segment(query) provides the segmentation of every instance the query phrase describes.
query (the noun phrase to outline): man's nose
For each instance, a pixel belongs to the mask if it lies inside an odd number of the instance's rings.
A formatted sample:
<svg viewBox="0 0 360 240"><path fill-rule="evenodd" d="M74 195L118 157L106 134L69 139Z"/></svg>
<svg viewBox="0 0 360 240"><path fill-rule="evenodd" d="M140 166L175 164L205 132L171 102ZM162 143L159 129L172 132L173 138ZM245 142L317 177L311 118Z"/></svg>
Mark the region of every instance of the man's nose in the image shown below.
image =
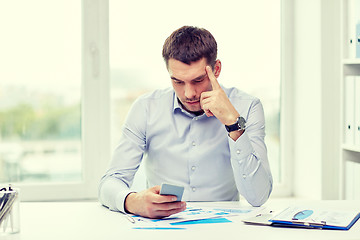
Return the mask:
<svg viewBox="0 0 360 240"><path fill-rule="evenodd" d="M188 85L185 85L185 96L187 99L191 99L196 98L196 91L195 87L190 84L186 84Z"/></svg>

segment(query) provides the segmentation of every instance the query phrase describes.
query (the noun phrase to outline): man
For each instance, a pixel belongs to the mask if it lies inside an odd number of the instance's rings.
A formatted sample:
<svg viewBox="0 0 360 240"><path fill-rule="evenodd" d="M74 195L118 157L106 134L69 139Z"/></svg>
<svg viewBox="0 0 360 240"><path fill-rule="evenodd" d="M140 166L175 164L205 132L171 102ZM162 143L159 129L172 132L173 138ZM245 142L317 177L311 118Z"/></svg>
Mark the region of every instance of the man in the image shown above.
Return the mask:
<svg viewBox="0 0 360 240"><path fill-rule="evenodd" d="M176 197L160 195L160 186L163 182L185 186L183 201L214 201L239 200L239 192L252 206L260 206L267 200L272 190L272 177L267 157L266 146L264 142L265 132L265 124L262 104L258 99L236 89L222 87L217 80L221 71L221 62L217 58L217 44L213 36L207 30L195 27L184 26L171 34L166 40L163 47L163 57L172 82L173 88L158 90L140 97L134 103L127 117L120 142L116 149L109 169L101 180L99 191L100 202L112 210L132 213L151 218L161 218L186 210L186 202L176 202ZM129 190L136 172L144 157L148 189L141 192L133 192Z"/></svg>

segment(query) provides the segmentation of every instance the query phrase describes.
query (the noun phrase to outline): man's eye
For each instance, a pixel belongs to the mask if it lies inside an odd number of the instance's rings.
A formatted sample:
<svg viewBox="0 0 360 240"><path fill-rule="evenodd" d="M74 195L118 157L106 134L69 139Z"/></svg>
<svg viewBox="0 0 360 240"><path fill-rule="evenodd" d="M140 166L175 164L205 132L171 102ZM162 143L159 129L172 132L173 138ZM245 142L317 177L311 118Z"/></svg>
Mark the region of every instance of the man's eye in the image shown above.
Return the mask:
<svg viewBox="0 0 360 240"><path fill-rule="evenodd" d="M179 84L179 85L183 83L184 82L178 81L174 81L175 84Z"/></svg>
<svg viewBox="0 0 360 240"><path fill-rule="evenodd" d="M205 80L203 79L199 79L201 80L196 80L192 82L196 84L203 82Z"/></svg>

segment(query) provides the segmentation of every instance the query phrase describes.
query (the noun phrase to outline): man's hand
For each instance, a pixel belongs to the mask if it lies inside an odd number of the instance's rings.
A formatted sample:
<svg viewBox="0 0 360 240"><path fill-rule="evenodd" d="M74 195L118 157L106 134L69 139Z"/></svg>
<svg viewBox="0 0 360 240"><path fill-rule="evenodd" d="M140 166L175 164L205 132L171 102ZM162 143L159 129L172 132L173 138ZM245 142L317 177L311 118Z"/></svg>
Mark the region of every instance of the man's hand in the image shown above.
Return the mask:
<svg viewBox="0 0 360 240"><path fill-rule="evenodd" d="M201 106L205 113L209 117L214 116L218 119L225 125L229 125L234 124L239 116L239 114L234 107L230 101L226 94L222 89L217 80L210 66L206 66L206 71L211 83L212 87L212 91L202 92L200 100Z"/></svg>
<svg viewBox="0 0 360 240"><path fill-rule="evenodd" d="M174 202L177 200L177 196L165 195L159 195L160 190L160 186L156 186L151 188L150 188L141 192L135 193L130 193L127 197L125 201L125 208L128 212L145 217L152 218L160 218L167 217L176 213L183 212L186 208L186 202Z"/></svg>
<svg viewBox="0 0 360 240"><path fill-rule="evenodd" d="M239 114L230 101L226 94L222 89L217 80L210 66L206 66L206 71L211 83L212 87L212 91L202 92L200 100L201 106L205 113L208 117L215 116L222 124L227 125L231 125L236 123L237 119L240 115ZM244 130L240 131L233 131L229 133L229 136L235 141L243 134Z"/></svg>

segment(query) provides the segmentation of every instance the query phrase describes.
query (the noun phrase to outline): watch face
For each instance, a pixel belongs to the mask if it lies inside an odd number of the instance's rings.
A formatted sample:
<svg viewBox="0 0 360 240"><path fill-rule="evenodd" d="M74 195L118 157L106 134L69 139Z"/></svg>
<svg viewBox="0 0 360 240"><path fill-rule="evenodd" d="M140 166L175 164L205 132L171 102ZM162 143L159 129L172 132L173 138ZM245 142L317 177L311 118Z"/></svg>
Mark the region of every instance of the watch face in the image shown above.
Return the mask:
<svg viewBox="0 0 360 240"><path fill-rule="evenodd" d="M237 120L237 122L235 124L227 126L226 124L225 127L228 132L236 131L237 130L241 130L245 129L245 124L246 122L244 118L243 117L239 117Z"/></svg>
<svg viewBox="0 0 360 240"><path fill-rule="evenodd" d="M239 117L238 122L239 128L240 130L245 129L245 124L246 122L244 118L243 117Z"/></svg>

